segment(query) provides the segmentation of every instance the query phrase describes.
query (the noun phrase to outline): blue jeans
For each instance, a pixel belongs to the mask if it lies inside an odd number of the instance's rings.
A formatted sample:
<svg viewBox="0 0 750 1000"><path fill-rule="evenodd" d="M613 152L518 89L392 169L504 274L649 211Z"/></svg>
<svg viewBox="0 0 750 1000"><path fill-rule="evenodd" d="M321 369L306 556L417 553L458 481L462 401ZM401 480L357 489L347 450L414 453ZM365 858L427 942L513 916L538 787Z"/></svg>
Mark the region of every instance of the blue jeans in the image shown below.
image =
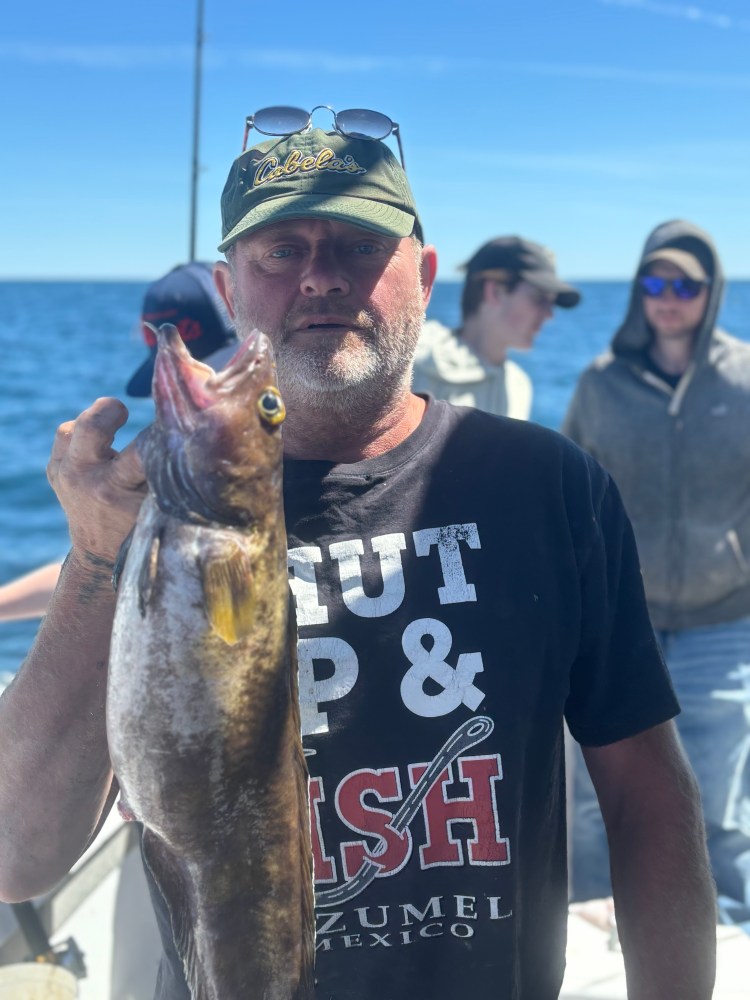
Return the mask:
<svg viewBox="0 0 750 1000"><path fill-rule="evenodd" d="M682 741L700 786L712 868L717 884L721 922L743 924L750 933L750 617L735 622L657 634L682 710L675 721ZM573 787L572 860L571 898L577 901L611 895L606 837L595 794L580 749L576 747Z"/></svg>

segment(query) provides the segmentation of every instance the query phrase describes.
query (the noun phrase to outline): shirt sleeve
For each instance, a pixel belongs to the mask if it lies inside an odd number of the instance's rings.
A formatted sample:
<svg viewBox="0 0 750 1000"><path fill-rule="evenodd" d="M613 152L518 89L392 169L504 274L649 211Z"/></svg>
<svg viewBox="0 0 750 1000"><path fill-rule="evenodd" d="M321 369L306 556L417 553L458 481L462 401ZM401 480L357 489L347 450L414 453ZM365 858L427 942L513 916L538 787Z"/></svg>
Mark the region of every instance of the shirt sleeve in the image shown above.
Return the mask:
<svg viewBox="0 0 750 1000"><path fill-rule="evenodd" d="M578 654L571 671L566 717L572 736L583 745L602 746L634 735L674 717L680 711L666 666L649 619L634 534L615 484L601 468L597 466L592 481L593 506L593 534L591 543L581 561L580 578L581 600L581 628Z"/></svg>

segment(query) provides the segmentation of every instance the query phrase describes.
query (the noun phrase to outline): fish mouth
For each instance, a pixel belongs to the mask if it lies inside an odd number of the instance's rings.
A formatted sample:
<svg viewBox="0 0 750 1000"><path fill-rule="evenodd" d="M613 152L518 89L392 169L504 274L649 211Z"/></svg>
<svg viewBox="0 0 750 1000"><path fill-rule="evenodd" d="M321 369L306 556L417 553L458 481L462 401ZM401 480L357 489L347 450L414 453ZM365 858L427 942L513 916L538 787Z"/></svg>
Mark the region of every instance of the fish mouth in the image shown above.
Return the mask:
<svg viewBox="0 0 750 1000"><path fill-rule="evenodd" d="M271 349L267 338L256 329L244 340L225 367L218 374L208 365L192 357L174 325L164 324L157 328L152 327L157 340L157 349L152 390L157 413L164 423L182 432L188 432L194 427L196 415L217 404L231 392L241 389L241 384L254 374L265 357L272 371Z"/></svg>

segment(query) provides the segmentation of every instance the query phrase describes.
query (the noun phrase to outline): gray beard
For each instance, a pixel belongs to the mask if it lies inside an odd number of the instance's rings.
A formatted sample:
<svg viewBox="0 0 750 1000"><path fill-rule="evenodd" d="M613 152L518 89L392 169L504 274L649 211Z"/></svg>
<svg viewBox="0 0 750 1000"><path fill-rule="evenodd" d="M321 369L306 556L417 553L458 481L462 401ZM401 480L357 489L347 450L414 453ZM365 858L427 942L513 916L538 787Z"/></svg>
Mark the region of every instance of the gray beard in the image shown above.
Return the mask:
<svg viewBox="0 0 750 1000"><path fill-rule="evenodd" d="M380 412L394 399L409 388L413 358L424 319L421 286L417 286L395 319L386 319L364 309L352 317L359 330L356 345L334 347L334 337L329 345L323 340L312 343L308 350L300 349L298 337L295 344L290 343L288 328L279 335L271 335L278 372L279 387L290 414L320 410L345 417L358 413L363 415ZM255 326L252 318L239 309L235 318L239 334L244 339ZM341 312L341 307L332 302L328 308L321 302L316 302L310 312Z"/></svg>

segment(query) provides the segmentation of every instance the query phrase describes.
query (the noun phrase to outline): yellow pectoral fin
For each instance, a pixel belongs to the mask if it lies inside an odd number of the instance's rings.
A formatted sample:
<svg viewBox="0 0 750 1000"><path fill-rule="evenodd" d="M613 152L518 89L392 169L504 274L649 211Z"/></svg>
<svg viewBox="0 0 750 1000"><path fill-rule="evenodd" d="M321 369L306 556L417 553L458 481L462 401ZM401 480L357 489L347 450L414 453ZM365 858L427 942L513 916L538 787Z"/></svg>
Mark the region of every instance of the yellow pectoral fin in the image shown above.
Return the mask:
<svg viewBox="0 0 750 1000"><path fill-rule="evenodd" d="M138 605L141 617L145 617L155 584L157 575L161 540L161 536L158 532L153 539L150 547L141 565L138 577L137 591L138 597Z"/></svg>
<svg viewBox="0 0 750 1000"><path fill-rule="evenodd" d="M248 554L238 546L233 551L207 557L199 562L207 618L214 630L228 645L234 645L249 634L253 626L255 602L251 582L251 564Z"/></svg>

